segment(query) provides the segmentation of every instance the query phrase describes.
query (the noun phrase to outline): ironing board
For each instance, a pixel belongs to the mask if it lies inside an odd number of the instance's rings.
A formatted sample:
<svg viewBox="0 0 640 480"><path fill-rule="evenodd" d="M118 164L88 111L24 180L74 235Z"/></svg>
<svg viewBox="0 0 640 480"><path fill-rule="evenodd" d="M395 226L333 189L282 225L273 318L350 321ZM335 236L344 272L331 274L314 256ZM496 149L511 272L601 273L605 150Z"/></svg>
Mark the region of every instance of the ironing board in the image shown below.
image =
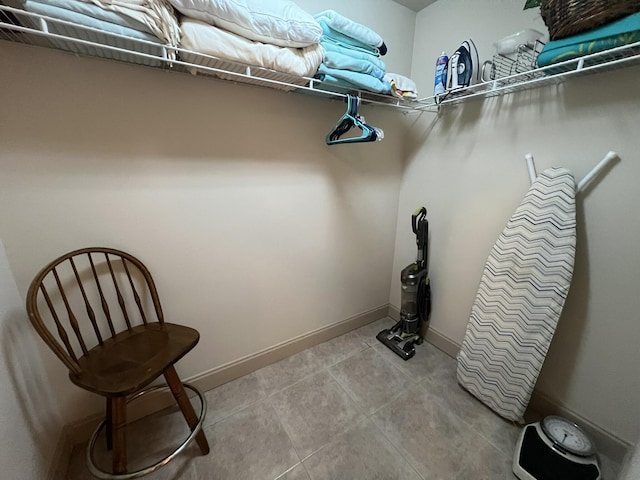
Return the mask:
<svg viewBox="0 0 640 480"><path fill-rule="evenodd" d="M611 150L576 186L572 173L564 168L549 168L537 177L531 153L526 155L531 183L531 187L509 221L489 255L473 305L462 346L458 356L457 378L461 385L497 413L507 419L521 422L554 333L570 286L575 256L576 234L576 218L575 197L612 161L620 157Z"/></svg>
<svg viewBox="0 0 640 480"><path fill-rule="evenodd" d="M570 287L574 264L576 240L576 184L572 174L568 169L555 167L545 170L534 181L489 254L473 306L458 360L457 378L460 384L480 400L504 418L518 422L522 419L546 355Z"/></svg>

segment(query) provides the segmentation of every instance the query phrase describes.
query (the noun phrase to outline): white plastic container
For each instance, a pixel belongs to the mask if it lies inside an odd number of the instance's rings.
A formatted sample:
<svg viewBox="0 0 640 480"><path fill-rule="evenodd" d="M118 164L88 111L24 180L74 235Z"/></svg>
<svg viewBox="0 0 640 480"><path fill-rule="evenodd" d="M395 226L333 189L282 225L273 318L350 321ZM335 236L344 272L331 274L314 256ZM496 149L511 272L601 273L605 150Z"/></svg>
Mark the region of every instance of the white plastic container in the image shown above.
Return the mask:
<svg viewBox="0 0 640 480"><path fill-rule="evenodd" d="M536 40L542 40L546 37L543 33L532 29L526 29L508 36L495 43L496 53L503 55L509 55L515 53L520 45L526 45L530 47L534 47Z"/></svg>

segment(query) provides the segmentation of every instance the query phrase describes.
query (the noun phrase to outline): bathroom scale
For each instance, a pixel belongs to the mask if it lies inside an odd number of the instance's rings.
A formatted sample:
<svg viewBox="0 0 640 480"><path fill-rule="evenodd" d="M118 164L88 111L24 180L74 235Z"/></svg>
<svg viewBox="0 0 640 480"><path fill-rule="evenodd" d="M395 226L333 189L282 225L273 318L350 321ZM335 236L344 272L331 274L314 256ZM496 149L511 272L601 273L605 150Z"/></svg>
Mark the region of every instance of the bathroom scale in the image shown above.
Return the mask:
<svg viewBox="0 0 640 480"><path fill-rule="evenodd" d="M601 480L601 473L597 459L595 445L589 437L578 425L558 416L547 416L540 422L528 425L522 430L517 443L514 456L512 469L518 480Z"/></svg>
<svg viewBox="0 0 640 480"><path fill-rule="evenodd" d="M564 168L555 167L543 171L534 181L497 240L487 259L458 356L457 378L461 385L502 417L514 421L521 421L528 404L555 330L570 287L574 265L576 241L576 209L575 205L576 185L572 173Z"/></svg>

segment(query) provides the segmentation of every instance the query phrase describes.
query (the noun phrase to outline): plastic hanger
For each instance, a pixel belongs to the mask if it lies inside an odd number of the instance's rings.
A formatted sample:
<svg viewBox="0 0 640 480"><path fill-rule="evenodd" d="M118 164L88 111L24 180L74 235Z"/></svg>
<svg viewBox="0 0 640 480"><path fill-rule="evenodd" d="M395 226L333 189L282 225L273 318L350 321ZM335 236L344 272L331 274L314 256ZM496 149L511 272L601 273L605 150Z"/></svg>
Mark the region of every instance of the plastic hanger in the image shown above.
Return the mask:
<svg viewBox="0 0 640 480"><path fill-rule="evenodd" d="M327 145L332 145L350 143L355 143L370 142L382 139L383 135L381 130L366 124L358 112L360 102L360 98L354 95L347 94L347 103L348 105L346 113L341 117L336 126L326 137L326 141ZM342 139L339 138L353 128L359 128L362 132L361 136Z"/></svg>

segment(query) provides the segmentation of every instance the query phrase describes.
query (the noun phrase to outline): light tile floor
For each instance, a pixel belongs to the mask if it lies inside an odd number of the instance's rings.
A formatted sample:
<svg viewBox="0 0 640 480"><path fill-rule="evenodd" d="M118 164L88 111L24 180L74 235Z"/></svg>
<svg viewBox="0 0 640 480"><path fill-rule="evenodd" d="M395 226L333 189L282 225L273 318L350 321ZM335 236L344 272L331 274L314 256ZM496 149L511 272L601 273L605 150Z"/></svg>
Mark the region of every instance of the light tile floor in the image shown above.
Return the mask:
<svg viewBox="0 0 640 480"><path fill-rule="evenodd" d="M373 323L207 392L208 409L205 431L211 447L210 455L201 456L195 443L168 466L145 478L153 479L278 480L392 480L488 480L515 479L510 468L519 428L497 416L456 383L456 361L428 343L418 346L416 356L406 363L374 338L379 331L392 325L393 321L387 318ZM177 408L171 408L134 423L128 431L130 468L139 468L155 461L144 450L153 450L157 459L169 452L177 438L186 438L188 430ZM68 471L68 480L92 479L85 464L85 443L74 448ZM614 480L619 466L603 458L605 480ZM108 453L97 451L98 462L108 468ZM99 441L97 450L105 445Z"/></svg>

